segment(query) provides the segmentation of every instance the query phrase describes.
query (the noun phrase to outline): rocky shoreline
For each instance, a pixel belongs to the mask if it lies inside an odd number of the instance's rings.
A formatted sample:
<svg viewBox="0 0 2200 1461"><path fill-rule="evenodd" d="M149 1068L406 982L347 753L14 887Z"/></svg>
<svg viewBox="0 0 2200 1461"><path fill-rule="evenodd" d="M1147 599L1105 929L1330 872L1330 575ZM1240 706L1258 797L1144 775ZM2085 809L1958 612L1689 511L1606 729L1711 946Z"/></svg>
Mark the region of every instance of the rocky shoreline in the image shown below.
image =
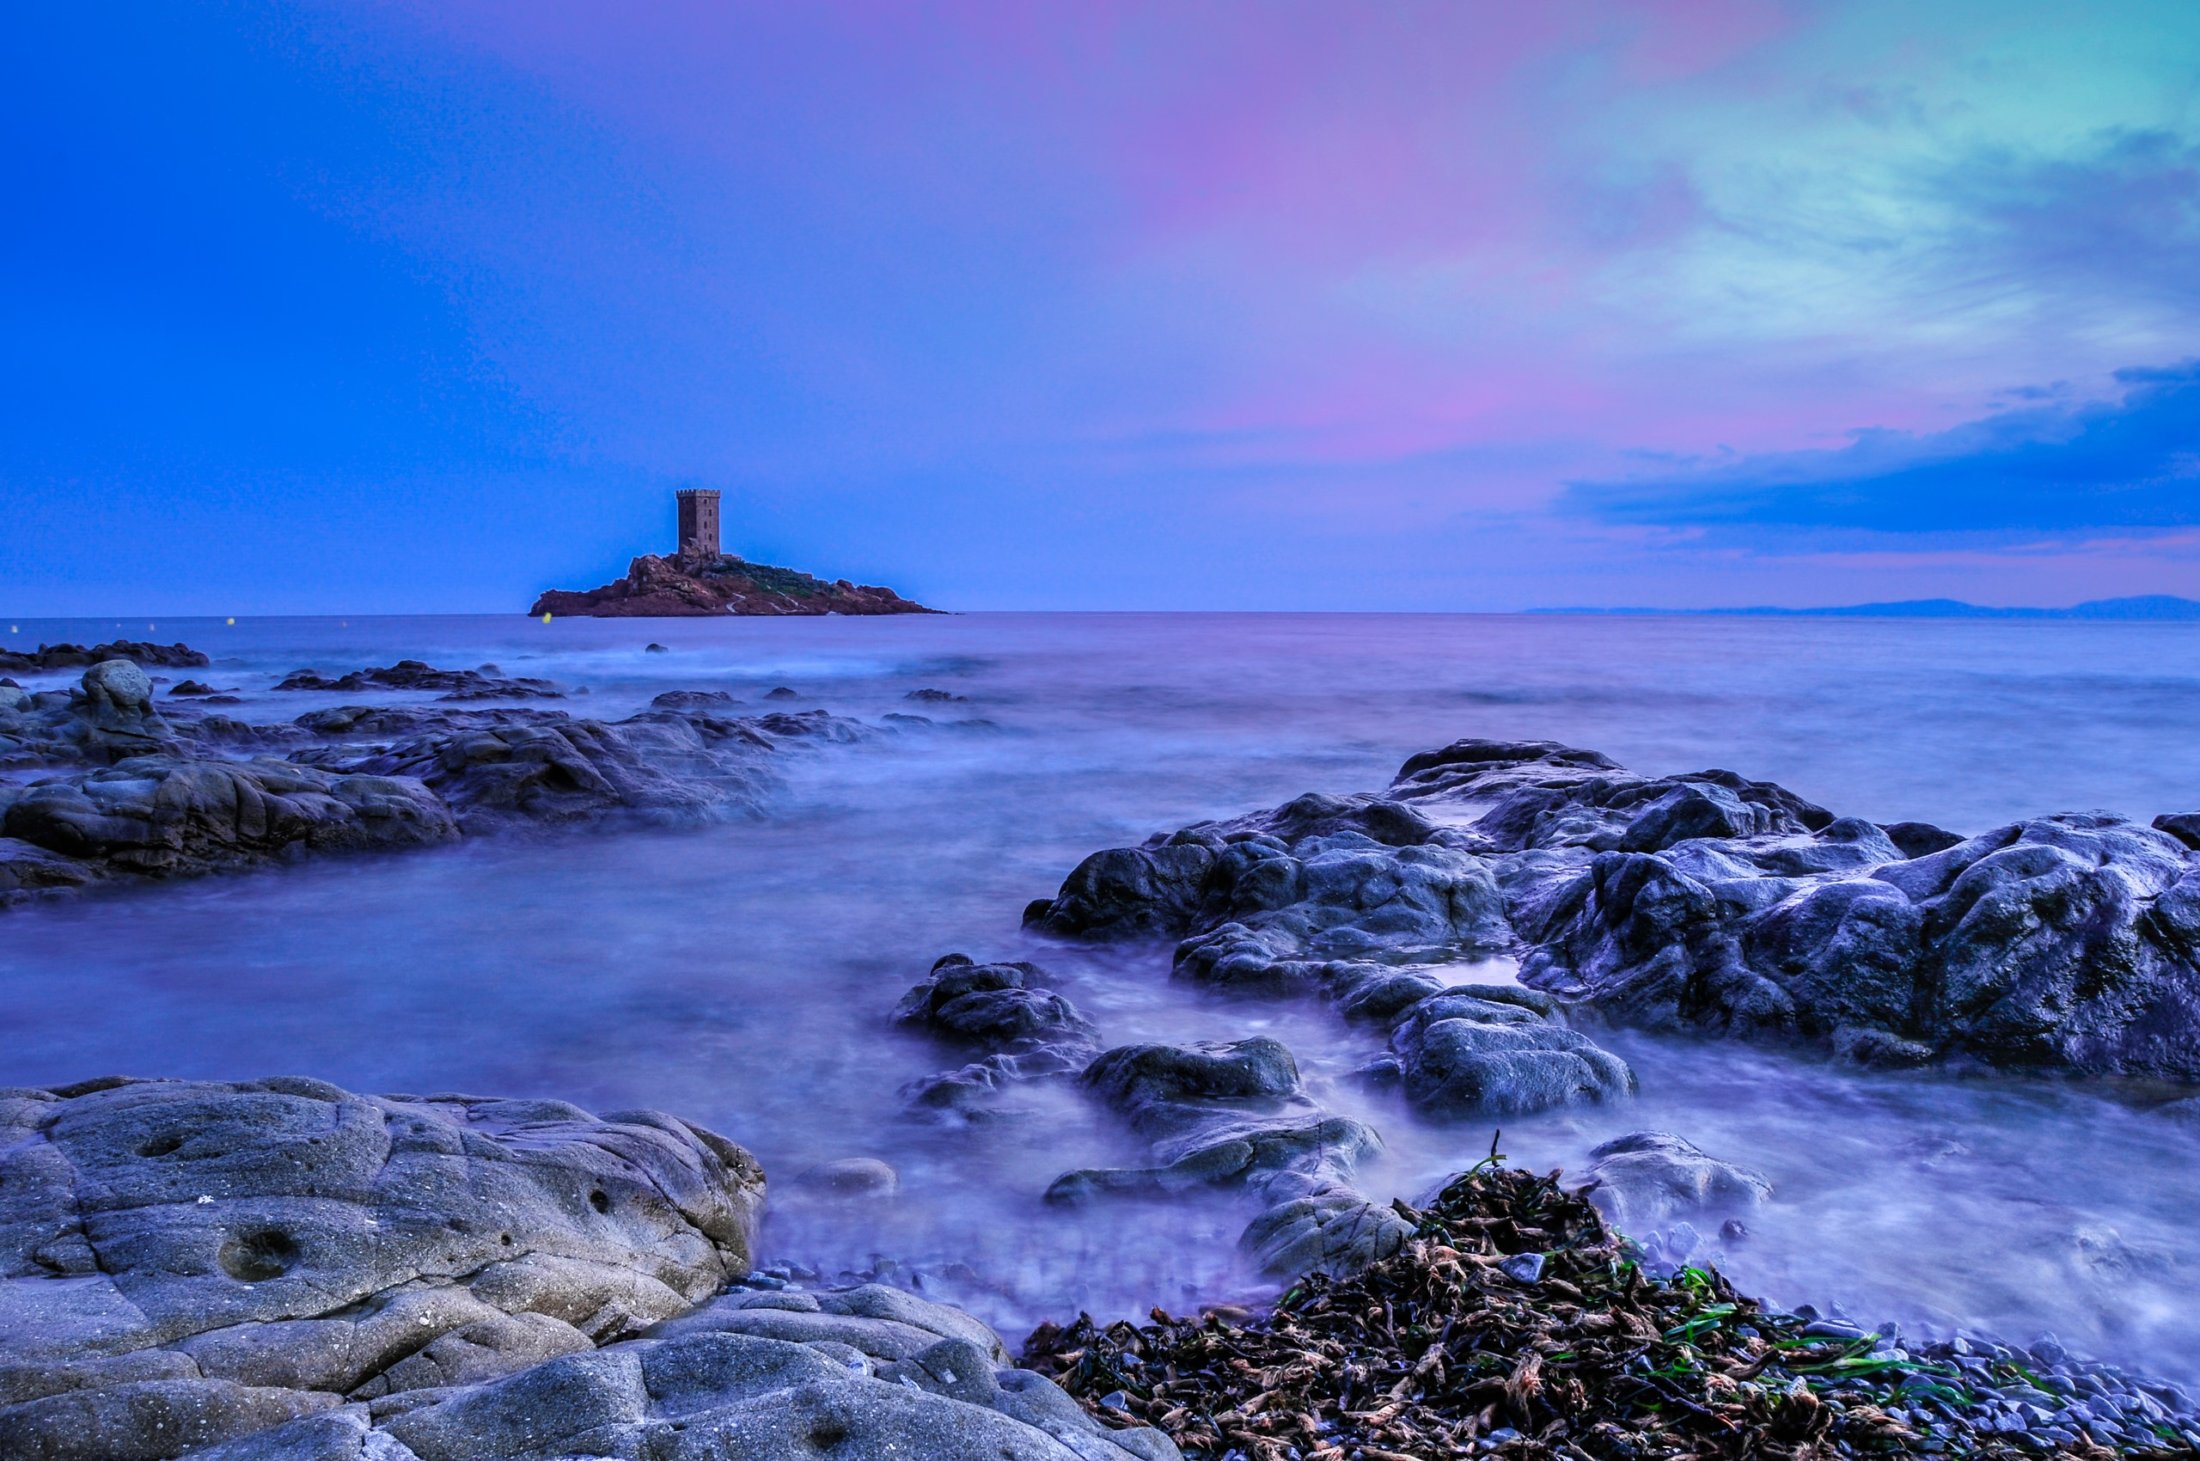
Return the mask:
<svg viewBox="0 0 2200 1461"><path fill-rule="evenodd" d="M1103 1428L1036 1373L1012 1368L998 1336L968 1315L879 1284L814 1293L745 1284L766 1179L747 1152L719 1135L655 1111L593 1115L561 1102L439 1096L364 1097L295 1077L238 1084L108 1079L56 1090L0 1090L0 1456L40 1461L475 1461L479 1458L998 1457L1030 1461L1165 1461L1178 1453L1156 1434Z"/></svg>
<svg viewBox="0 0 2200 1461"><path fill-rule="evenodd" d="M1667 1131L1635 1130L1596 1146L1573 1186L1490 1161L1418 1205L1372 1198L1356 1184L1384 1139L1365 1119L1327 1107L1280 1039L1113 1043L1040 963L947 955L875 1021L938 1049L942 1067L903 1088L904 1116L980 1143L1024 1120L1029 1093L1055 1086L1139 1154L1062 1171L1030 1200L1065 1209L1210 1193L1242 1210L1241 1250L1283 1293L1272 1307L1104 1326L1068 1317L1033 1334L1021 1362L975 1317L881 1281L826 1283L755 1252L765 1175L736 1143L673 1116L457 1095L363 1097L305 1078L226 1083L110 1079L0 1095L0 1456L230 1461L875 1456L1393 1461L1400 1456L2176 1455L2200 1452L2200 1415L2185 1392L2036 1343L1936 1336L1748 1300L1715 1271L1720 1240L1773 1195L1769 1179ZM1244 998L1307 1002L1366 1044L1355 1080L1421 1120L1484 1128L1535 1111L1625 1106L1639 1077L1596 1033L1614 1025L1796 1046L1847 1063L2144 1079L2158 1104L2200 1075L2200 815L2039 817L1968 838L1918 823L1869 824L1723 770L1656 778L1556 743L1462 742L1409 759L1381 792L1320 795L1093 854L1024 915L1028 930L1065 944L1116 943L1170 977ZM757 816L785 751L881 733L828 713L738 715L724 691L671 691L626 719L590 719L541 703L583 693L550 681L412 662L284 679L276 691L421 696L252 724L205 709L217 685L156 686L123 645L58 650L92 659L71 690L1 687L0 905L42 892L543 827ZM812 1196L892 1194L892 1168L859 1160L804 1175Z"/></svg>
<svg viewBox="0 0 2200 1461"><path fill-rule="evenodd" d="M1662 1266L1610 1227L1589 1194L1488 1160L1421 1207L1390 1206L1401 1239L1383 1257L1304 1273L1266 1313L1221 1307L1194 1318L1040 1326L1016 1361L994 1331L964 1312L879 1282L824 1287L752 1266L766 1175L740 1145L677 1117L641 1110L597 1116L563 1102L452 1095L364 1097L303 1077L224 1083L107 1078L53 1090L0 1089L0 1454L34 1461L404 1461L925 1456L948 1461L1168 1461L1179 1456L1384 1461L1400 1456L2168 1456L2200 1453L2200 1412L2184 1391L2041 1346L2025 1350L1981 1338L1907 1344L1897 1329L1756 1304L1708 1268Z"/></svg>
<svg viewBox="0 0 2200 1461"><path fill-rule="evenodd" d="M729 696L670 692L645 710L617 721L586 718L555 709L494 703L565 698L560 686L495 670L443 670L413 660L329 678L301 669L276 691L405 691L434 695L434 704L337 706L271 724L242 721L206 707L225 698L190 680L156 701L154 682L134 660L117 657L93 662L74 688L33 692L0 680L0 887L0 905L101 885L239 870L319 855L427 847L514 829L614 822L678 825L757 816L779 781L773 763L795 748L853 743L880 731L821 710L740 715Z"/></svg>
<svg viewBox="0 0 2200 1461"><path fill-rule="evenodd" d="M1391 1051L1368 1070L1429 1110L1524 1111L1612 1094L1618 1076L1549 1024L1562 1009L1650 1029L1810 1044L1866 1066L1964 1065L2200 1082L2200 814L2163 814L2150 827L2100 812L2037 817L1968 838L1917 822L1882 826L1827 811L1778 786L1719 771L1656 778L1627 771L1598 753L1554 744L1465 740L1409 759L1385 791L1337 798L1313 793L1271 811L1194 826L1091 856L1025 916L1030 927L1068 939L1172 941L1175 976L1214 987L1324 997L1344 1016L1388 1025ZM1447 967L1499 952L1517 957L1524 994L1453 989Z"/></svg>

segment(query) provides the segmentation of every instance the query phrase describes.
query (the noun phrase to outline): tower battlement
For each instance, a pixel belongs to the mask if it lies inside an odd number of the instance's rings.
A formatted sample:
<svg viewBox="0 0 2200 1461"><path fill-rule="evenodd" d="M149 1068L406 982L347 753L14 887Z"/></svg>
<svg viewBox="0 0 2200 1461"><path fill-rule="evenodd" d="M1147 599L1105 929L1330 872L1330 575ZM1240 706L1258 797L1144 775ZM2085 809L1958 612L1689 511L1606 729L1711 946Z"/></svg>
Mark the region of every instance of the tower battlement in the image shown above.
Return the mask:
<svg viewBox="0 0 2200 1461"><path fill-rule="evenodd" d="M720 531L720 491L711 489L681 489L676 492L678 507L678 555L684 558L717 558L722 554Z"/></svg>

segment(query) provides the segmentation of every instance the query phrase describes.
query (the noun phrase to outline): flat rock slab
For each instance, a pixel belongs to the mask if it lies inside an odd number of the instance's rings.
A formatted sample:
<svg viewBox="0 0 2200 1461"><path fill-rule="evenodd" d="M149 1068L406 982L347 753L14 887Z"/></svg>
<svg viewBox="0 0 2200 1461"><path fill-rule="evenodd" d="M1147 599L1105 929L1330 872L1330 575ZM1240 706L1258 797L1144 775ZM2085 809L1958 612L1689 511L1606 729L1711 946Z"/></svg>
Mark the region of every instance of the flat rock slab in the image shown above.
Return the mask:
<svg viewBox="0 0 2200 1461"><path fill-rule="evenodd" d="M56 1090L0 1089L0 1456L10 1461L539 1461L587 1456L640 1461L899 1456L982 1461L1178 1461L1175 1447L1152 1431L1108 1431L1043 1377L1011 1368L998 1336L973 1317L879 1284L819 1293L726 1289L747 1271L764 1176L745 1151L722 1137L660 1112L592 1114L558 1101L355 1095L317 1081L287 1078L235 1084L109 1079Z"/></svg>
<svg viewBox="0 0 2200 1461"><path fill-rule="evenodd" d="M819 1457L905 1457L930 1461L1179 1461L1178 1450L1155 1430L1107 1430L1045 1377L1010 1367L998 1336L965 1313L880 1285L824 1292L736 1292L634 1340L549 1361L490 1383L336 1408L230 1444L191 1453L202 1461L550 1461L579 1457L648 1461L807 1461Z"/></svg>
<svg viewBox="0 0 2200 1461"><path fill-rule="evenodd" d="M664 1114L632 1111L601 1118L559 1101L359 1096L304 1078L234 1084L116 1079L56 1090L0 1090L0 1457L177 1455L177 1437L210 1443L353 1400L482 1381L682 1314L745 1271L764 1179L752 1158L733 1142Z"/></svg>

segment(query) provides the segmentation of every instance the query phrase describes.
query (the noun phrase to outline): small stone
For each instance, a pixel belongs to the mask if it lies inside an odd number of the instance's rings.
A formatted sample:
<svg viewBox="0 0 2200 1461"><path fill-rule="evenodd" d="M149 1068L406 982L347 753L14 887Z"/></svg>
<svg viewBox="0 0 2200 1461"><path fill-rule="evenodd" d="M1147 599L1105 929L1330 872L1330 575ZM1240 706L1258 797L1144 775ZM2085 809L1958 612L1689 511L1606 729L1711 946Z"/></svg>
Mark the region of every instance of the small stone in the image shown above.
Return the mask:
<svg viewBox="0 0 2200 1461"><path fill-rule="evenodd" d="M1501 1271L1517 1281L1526 1284L1537 1283L1542 1276L1546 1261L1543 1253L1523 1253L1506 1258L1498 1265Z"/></svg>

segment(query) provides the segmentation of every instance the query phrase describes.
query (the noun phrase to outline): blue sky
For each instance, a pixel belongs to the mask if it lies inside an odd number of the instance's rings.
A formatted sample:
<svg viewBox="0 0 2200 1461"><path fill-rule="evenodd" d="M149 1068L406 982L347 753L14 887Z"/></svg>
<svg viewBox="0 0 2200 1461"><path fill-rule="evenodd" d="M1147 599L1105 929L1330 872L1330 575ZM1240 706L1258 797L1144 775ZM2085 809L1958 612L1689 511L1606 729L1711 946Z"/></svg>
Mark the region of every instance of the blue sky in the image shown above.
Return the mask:
<svg viewBox="0 0 2200 1461"><path fill-rule="evenodd" d="M521 609L540 587L598 583L669 539L674 487L720 487L735 550L968 608L1504 609L1545 604L1819 602L1939 595L2042 604L2119 593L2200 591L2200 9L2186 3L1896 5L1815 0L1481 4L600 6L543 4L57 6L17 14L0 67L0 177L12 221L0 234L0 611L18 615Z"/></svg>

